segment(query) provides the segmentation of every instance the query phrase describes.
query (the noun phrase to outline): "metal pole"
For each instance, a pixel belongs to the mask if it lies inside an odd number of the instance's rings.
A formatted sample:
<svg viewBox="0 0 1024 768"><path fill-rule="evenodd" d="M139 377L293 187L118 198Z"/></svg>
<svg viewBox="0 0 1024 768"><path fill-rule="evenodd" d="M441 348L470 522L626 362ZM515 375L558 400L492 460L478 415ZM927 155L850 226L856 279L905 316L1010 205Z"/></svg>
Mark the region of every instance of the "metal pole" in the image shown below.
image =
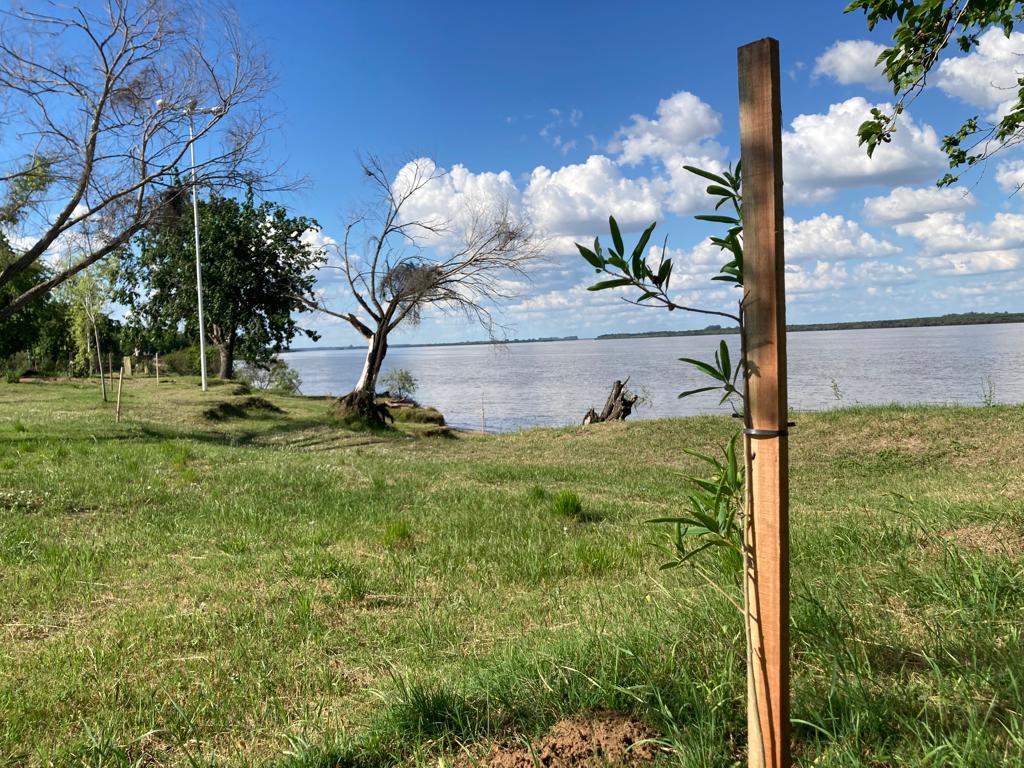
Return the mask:
<svg viewBox="0 0 1024 768"><path fill-rule="evenodd" d="M192 196L194 223L196 268L200 354L201 380L202 390L207 392L207 378L203 300L202 273L200 254L200 241L194 145L193 112L190 108L188 115L189 119Z"/></svg>

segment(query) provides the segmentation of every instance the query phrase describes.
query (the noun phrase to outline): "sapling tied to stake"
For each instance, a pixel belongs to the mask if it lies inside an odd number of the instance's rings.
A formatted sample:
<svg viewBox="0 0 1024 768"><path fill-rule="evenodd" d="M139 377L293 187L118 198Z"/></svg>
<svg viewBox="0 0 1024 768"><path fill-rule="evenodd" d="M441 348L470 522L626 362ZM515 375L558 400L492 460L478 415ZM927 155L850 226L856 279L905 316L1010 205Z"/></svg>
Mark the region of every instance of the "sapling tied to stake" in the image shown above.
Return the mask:
<svg viewBox="0 0 1024 768"><path fill-rule="evenodd" d="M593 291L631 286L641 292L636 298L622 298L629 303L729 318L739 326L740 356L734 367L727 344L722 339L712 361L679 358L712 380L709 384L682 392L680 398L711 391L721 391L720 405L728 402L747 430L753 429L745 399L749 374L744 316L745 310L741 165L738 161L735 167L718 174L687 165L684 169L710 182L705 191L716 199L713 213L695 216L699 220L727 226L726 233L709 238L729 259L710 280L731 284L742 291L735 314L680 304L670 293L673 263L667 256L667 237L654 263L648 260L645 250L657 223L650 224L628 256L616 219L608 217L612 244L604 249L596 237L592 249L576 243L581 256L600 274L608 276L588 288ZM737 442L742 432L738 430L721 450L721 458L686 450L710 468L709 475L687 477L686 509L680 514L649 521L673 526L672 544L673 556L662 569L691 564L708 583L727 597L744 617L747 658L751 660L752 638L748 617L751 598L748 579L743 577L744 569L753 570L749 511L752 507L748 479L751 460L749 437L742 440L743 459L737 458ZM718 552L722 569L742 584L743 604L739 604L695 562L698 555ZM751 738L762 739L761 734L751 734Z"/></svg>
<svg viewBox="0 0 1024 768"><path fill-rule="evenodd" d="M733 365L727 344L723 339L710 362L687 357L680 359L711 379L712 383L679 393L680 398L711 391L721 391L721 404L729 403L748 428L745 404L746 362L743 321L743 298L739 300L736 314L684 305L670 295L673 263L667 256L667 237L658 253L656 263L651 263L645 251L657 223L651 223L628 256L619 227L614 217L608 217L612 244L604 248L596 237L592 249L577 243L580 254L597 272L609 276L588 288L593 291L630 286L641 292L637 298L623 298L629 303L724 317L734 321L740 328L741 352L738 364ZM706 551L718 551L728 572L738 578L743 569L743 506L747 461L737 457L737 432L722 449L722 458L686 451L707 465L710 475L688 478L687 509L683 514L650 521L674 525L673 547L675 556L663 568L677 567ZM707 193L716 198L715 213L696 216L698 220L727 225L724 235L709 238L729 259L711 279L743 288L741 165L720 174L685 165L687 170L709 181Z"/></svg>

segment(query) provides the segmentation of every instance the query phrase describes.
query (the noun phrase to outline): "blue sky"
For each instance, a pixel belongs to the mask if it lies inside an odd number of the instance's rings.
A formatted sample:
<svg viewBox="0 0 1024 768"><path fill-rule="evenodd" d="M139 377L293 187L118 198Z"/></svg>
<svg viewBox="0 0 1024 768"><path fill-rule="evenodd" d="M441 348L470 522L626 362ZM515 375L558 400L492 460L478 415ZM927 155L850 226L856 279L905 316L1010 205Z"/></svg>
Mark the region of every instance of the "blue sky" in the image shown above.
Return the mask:
<svg viewBox="0 0 1024 768"><path fill-rule="evenodd" d="M690 217L705 208L700 189L680 170L683 162L719 168L737 157L736 46L768 35L779 39L782 59L786 194L789 318L793 322L886 318L965 310L1024 310L1024 212L1013 188L1024 167L1012 153L999 155L955 191L936 191L933 181L944 172L940 138L968 114L995 115L1008 95L1000 79L1013 83L1015 54L1024 51L1024 36L984 38L979 54L944 65L888 145L869 163L852 134L872 105L890 100L871 64L887 30L868 33L861 14L843 14L843 3L486 3L283 3L259 1L241 5L242 19L261 37L279 77L274 99L281 118L271 141L271 156L310 184L284 200L298 212L318 218L324 239L340 237L348 212L369 194L359 170L359 153L375 153L398 167L411 158L426 158L451 174L423 200L419 212L449 216L472 196L503 195L550 237L549 257L531 272L531 280L511 283L517 295L501 313L512 337L592 335L609 331L702 327L706 319L628 307L615 296L584 291L593 274L571 250L571 241L607 235L603 221L610 212L636 230L655 218L676 260L681 296L716 309L736 299L727 289L708 286L707 279L722 259L703 243L710 230ZM447 341L482 337L484 332L462 318L427 316L419 327L405 330L398 341ZM360 343L346 324L317 319L323 345ZM338 282L324 279L324 301L337 309L350 306Z"/></svg>

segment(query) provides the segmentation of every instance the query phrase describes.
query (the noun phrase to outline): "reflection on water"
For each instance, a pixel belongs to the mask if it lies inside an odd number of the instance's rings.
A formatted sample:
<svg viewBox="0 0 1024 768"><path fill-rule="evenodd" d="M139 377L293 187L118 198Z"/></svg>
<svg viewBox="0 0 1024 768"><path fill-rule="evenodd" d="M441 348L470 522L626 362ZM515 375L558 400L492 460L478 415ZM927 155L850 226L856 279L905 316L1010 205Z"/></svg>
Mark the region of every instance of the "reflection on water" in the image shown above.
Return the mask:
<svg viewBox="0 0 1024 768"><path fill-rule="evenodd" d="M721 336L576 341L480 346L391 348L384 369L408 368L419 381L418 401L438 407L453 426L499 430L578 423L591 405L599 410L614 380L630 377L630 385L646 395L650 404L635 414L643 418L722 412L713 393L677 400L676 393L705 384L698 372L677 360L681 357L711 358ZM999 325L790 333L788 337L790 407L799 410L814 410L861 403L980 403L990 382L997 402L1024 402L1024 324ZM290 353L283 356L301 375L304 394L344 394L353 386L361 370L365 352L361 349ZM734 356L737 336L726 337Z"/></svg>

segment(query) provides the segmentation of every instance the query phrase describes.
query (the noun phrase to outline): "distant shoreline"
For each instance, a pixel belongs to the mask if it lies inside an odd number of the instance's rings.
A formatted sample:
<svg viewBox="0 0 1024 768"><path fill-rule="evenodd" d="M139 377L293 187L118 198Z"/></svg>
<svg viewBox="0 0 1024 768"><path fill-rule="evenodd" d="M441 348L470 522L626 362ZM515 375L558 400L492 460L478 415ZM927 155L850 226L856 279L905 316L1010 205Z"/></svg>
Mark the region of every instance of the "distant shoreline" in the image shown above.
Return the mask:
<svg viewBox="0 0 1024 768"><path fill-rule="evenodd" d="M949 314L938 316L880 320L827 323L797 324L787 326L787 332L798 332L956 326L1024 323L1024 313L995 312L991 313L969 313ZM550 337L496 341L488 340L451 342L390 344L390 348L405 348L475 346L557 342L587 340L607 340L737 334L739 328L713 325L704 328L674 331L669 330L629 333L602 334L590 339L576 336ZM364 350L366 345L306 347L285 350L290 353L328 351Z"/></svg>
<svg viewBox="0 0 1024 768"><path fill-rule="evenodd" d="M1001 324L1024 323L1024 313L996 312L998 313L971 313L949 314L939 316L867 321L856 321L829 323L795 324L787 326L787 332L796 332L933 327ZM598 335L596 340L712 335L724 335L738 333L738 326L726 327L712 325L703 329L606 334Z"/></svg>

